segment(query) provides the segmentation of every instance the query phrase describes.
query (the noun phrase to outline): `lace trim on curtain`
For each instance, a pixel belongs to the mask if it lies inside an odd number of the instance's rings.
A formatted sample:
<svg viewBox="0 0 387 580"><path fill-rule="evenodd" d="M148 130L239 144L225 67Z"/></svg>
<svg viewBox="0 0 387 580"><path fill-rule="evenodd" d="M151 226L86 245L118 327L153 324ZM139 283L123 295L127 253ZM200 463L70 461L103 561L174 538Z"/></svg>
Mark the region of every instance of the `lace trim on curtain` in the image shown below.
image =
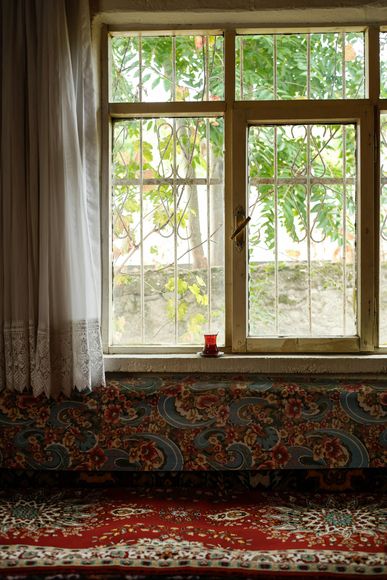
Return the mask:
<svg viewBox="0 0 387 580"><path fill-rule="evenodd" d="M83 391L93 387L105 384L100 326L98 320L85 320L69 323L67 327L59 331L48 331L36 328L34 324L15 323L4 327L3 333L0 337L0 353L4 353L4 357L0 356L0 390L4 388L21 392L32 387L33 394L37 396L43 392L48 396L62 392L69 395L73 388Z"/></svg>

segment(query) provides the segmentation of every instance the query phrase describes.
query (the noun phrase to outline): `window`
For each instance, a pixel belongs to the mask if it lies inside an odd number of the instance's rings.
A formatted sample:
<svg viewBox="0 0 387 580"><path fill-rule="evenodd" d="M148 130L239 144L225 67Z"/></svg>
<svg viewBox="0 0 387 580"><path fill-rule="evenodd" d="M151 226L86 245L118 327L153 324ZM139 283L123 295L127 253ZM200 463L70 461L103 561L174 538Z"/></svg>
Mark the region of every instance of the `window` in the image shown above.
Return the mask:
<svg viewBox="0 0 387 580"><path fill-rule="evenodd" d="M221 332L220 340L224 340L224 279L223 200L223 118L213 117L155 118L119 120L113 123L112 196L113 269L112 344L144 344L179 345L200 343L204 327L217 325Z"/></svg>
<svg viewBox="0 0 387 580"><path fill-rule="evenodd" d="M277 100L310 99L344 99L365 98L364 31L343 31L341 32L327 32L275 34L244 34L236 37L236 99L241 100Z"/></svg>
<svg viewBox="0 0 387 580"><path fill-rule="evenodd" d="M111 103L124 103L124 113L118 118L112 118L111 133L112 144L111 185L112 255L112 287L110 340L113 346L135 346L184 347L202 343L203 330L217 328L220 344L224 343L225 316L224 217L224 128L223 109L208 115L206 102L224 100L224 61L223 34L145 35L138 33L124 36L112 35L110 42L112 64L110 76ZM130 103L139 104L134 115ZM168 103L169 107L162 112L161 103Z"/></svg>
<svg viewBox="0 0 387 580"><path fill-rule="evenodd" d="M379 267L379 345L387 347L387 100L380 100L379 104L380 136L379 157L380 179L380 227L379 256L380 260ZM380 95L381 99L387 99L387 32L382 29L379 36L380 42Z"/></svg>
<svg viewBox="0 0 387 580"><path fill-rule="evenodd" d="M381 116L380 130L381 128L380 149L380 177L381 181L380 216L381 223L380 232L380 344L387 344L387 114L383 113Z"/></svg>
<svg viewBox="0 0 387 580"><path fill-rule="evenodd" d="M104 203L104 339L106 352L196 352L206 331L219 332L218 343L231 352L370 352L387 342L386 127L386 59L387 33L382 29L322 29L270 31L254 30L124 31L108 27L103 51ZM380 148L375 119L380 120ZM380 208L380 235L375 217Z"/></svg>
<svg viewBox="0 0 387 580"><path fill-rule="evenodd" d="M381 32L380 35L380 85L381 83L380 92L380 97L385 99L387 96L387 32Z"/></svg>
<svg viewBox="0 0 387 580"><path fill-rule="evenodd" d="M248 204L250 216L248 264L248 308L249 336L316 336L355 336L357 328L357 290L356 253L357 221L356 216L358 180L356 162L356 124L295 124L251 126L248 133Z"/></svg>

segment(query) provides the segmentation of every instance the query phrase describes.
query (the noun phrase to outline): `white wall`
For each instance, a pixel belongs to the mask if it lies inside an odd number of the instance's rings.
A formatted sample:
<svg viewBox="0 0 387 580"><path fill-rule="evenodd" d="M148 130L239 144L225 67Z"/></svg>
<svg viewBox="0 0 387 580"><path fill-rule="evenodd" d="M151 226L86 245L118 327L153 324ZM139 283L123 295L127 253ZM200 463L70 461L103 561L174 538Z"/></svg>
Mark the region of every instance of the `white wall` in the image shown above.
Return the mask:
<svg viewBox="0 0 387 580"><path fill-rule="evenodd" d="M211 20L223 25L230 24L237 24L243 26L300 24L317 23L334 25L339 23L356 24L387 23L387 0L375 0L366 2L358 0L215 0L90 0L92 16L97 19L107 23L118 24L129 21L133 24L156 24L156 25L185 23L196 24L204 23L211 24Z"/></svg>

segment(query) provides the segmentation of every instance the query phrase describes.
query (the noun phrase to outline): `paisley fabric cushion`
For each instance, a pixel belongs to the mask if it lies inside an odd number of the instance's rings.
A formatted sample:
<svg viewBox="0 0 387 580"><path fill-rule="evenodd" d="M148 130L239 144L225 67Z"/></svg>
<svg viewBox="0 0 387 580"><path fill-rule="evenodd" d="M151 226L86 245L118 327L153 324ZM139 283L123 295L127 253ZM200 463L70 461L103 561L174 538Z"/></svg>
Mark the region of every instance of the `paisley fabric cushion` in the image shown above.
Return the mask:
<svg viewBox="0 0 387 580"><path fill-rule="evenodd" d="M73 393L71 399L61 396L55 400L7 391L0 392L0 467L18 469L129 471L193 471L287 469L379 468L385 465L387 401L387 381L356 380L310 377L265 377L261 375L203 374L119 375L109 377L106 387L97 388L88 394Z"/></svg>

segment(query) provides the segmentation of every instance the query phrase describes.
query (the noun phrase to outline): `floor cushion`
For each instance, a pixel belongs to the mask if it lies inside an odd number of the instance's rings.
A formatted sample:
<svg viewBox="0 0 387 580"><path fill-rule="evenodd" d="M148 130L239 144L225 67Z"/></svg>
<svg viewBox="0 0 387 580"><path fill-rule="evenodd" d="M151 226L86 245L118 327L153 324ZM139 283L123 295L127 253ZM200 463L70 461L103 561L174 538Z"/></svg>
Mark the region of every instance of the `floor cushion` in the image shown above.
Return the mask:
<svg viewBox="0 0 387 580"><path fill-rule="evenodd" d="M3 490L0 494L0 578L19 578L117 578L138 579L159 576L166 578L302 578L367 578L386 575L385 534L386 526L382 495L373 493L321 493L300 491L252 490L219 492L216 488L134 487L81 487L64 485L50 488L25 488Z"/></svg>

